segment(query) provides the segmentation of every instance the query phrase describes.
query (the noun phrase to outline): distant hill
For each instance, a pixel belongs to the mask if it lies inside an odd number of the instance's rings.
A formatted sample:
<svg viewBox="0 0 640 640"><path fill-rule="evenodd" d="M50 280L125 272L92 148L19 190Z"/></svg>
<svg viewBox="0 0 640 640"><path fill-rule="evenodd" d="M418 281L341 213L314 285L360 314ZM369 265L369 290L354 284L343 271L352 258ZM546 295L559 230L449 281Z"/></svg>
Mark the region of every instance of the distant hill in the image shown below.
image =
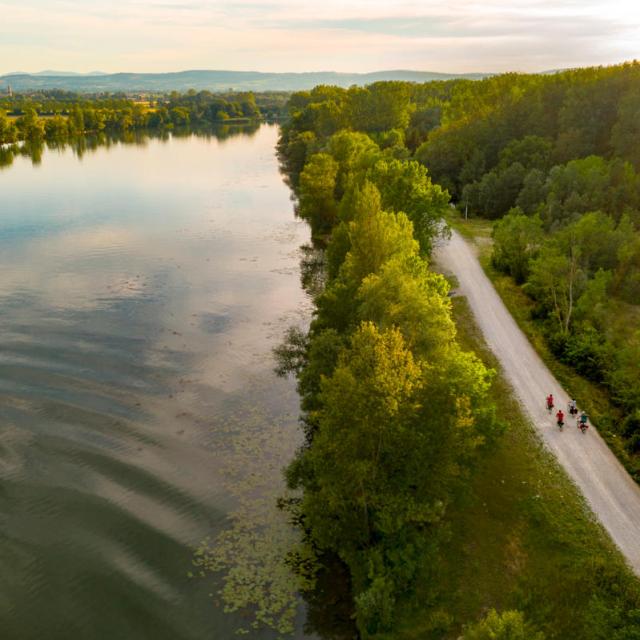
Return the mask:
<svg viewBox="0 0 640 640"><path fill-rule="evenodd" d="M382 71L360 74L329 72L283 73L267 73L246 71L202 70L192 70L172 73L150 73L76 74L68 72L40 72L36 74L7 74L0 77L0 92L9 84L14 91L32 91L40 89L59 89L80 92L155 92L197 90L224 91L228 89L262 91L270 90L291 91L309 89L319 84L328 84L346 87L353 85L363 85L382 80L400 80L422 82L460 78L471 79L480 79L492 74L473 73L469 74L453 74L400 70Z"/></svg>
<svg viewBox="0 0 640 640"><path fill-rule="evenodd" d="M49 70L44 70L37 72L29 73L22 71L18 71L10 72L0 77L11 76L11 77L18 76L35 76L37 77L41 76L54 77L81 77L85 76L108 75L100 71L93 71L84 73L80 72Z"/></svg>

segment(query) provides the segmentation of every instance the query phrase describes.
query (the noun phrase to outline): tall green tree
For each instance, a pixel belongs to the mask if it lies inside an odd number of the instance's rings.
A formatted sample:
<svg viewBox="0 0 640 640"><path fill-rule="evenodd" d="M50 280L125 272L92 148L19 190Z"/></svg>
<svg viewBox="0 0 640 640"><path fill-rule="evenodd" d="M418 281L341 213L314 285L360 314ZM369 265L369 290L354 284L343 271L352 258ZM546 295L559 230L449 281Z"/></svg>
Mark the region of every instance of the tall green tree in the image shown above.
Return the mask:
<svg viewBox="0 0 640 640"><path fill-rule="evenodd" d="M336 218L337 212L337 205L335 197L336 180L339 166L330 154L318 153L311 156L300 176L299 195L299 206L298 210L301 217L309 221L315 233L327 233L331 228Z"/></svg>

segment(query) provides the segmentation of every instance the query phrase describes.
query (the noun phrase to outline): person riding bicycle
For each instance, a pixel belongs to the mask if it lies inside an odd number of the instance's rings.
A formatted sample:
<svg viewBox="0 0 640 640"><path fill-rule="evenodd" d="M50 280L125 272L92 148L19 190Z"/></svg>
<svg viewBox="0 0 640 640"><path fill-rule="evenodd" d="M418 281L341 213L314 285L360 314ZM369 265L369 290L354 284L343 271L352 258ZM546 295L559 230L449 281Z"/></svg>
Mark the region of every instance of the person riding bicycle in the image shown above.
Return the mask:
<svg viewBox="0 0 640 640"><path fill-rule="evenodd" d="M576 400L574 399L573 399L569 401L569 413L572 415L577 415L578 412Z"/></svg>
<svg viewBox="0 0 640 640"><path fill-rule="evenodd" d="M558 426L562 427L564 424L564 413L560 410L559 410L556 415L557 422Z"/></svg>
<svg viewBox="0 0 640 640"><path fill-rule="evenodd" d="M547 409L550 411L552 410L554 406L554 401L553 396L554 395L550 394L549 395L546 399L546 400Z"/></svg>
<svg viewBox="0 0 640 640"><path fill-rule="evenodd" d="M585 411L582 411L582 412L579 418L579 427L583 429L584 429L588 428L588 423L587 425L588 417Z"/></svg>

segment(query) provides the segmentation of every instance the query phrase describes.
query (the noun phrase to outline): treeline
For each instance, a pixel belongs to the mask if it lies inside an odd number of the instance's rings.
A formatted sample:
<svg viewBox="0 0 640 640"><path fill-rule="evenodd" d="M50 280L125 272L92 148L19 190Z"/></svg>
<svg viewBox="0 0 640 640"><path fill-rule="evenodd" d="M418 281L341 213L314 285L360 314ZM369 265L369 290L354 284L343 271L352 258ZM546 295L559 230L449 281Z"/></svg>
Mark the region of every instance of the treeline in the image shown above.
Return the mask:
<svg viewBox="0 0 640 640"><path fill-rule="evenodd" d="M499 219L495 227L493 265L512 276L535 302L534 314L554 354L585 377L605 387L623 416L602 415L601 426L624 441L623 460L640 481L640 231L640 64L634 63L614 67L577 70L550 76L501 76L470 85L457 92L444 112L441 126L433 130L415 154L455 195L460 209L470 214Z"/></svg>
<svg viewBox="0 0 640 640"><path fill-rule="evenodd" d="M423 578L436 556L448 507L464 487L481 450L500 432L488 394L492 376L475 355L462 350L457 342L446 280L429 270L426 255L440 230L438 223L448 205L449 195L431 181L423 167L408 157L400 135L382 128L396 124L396 92L408 87L391 83L351 92L375 122L371 133L315 128L315 114L333 106L315 107L314 98L331 95L334 89L322 88L292 97L293 119L283 128L279 146L280 156L299 200L299 214L309 221L316 237L326 242L324 284L315 296L315 314L308 335L293 331L278 353L282 372L296 371L302 403L306 443L286 472L289 486L304 491L294 510L318 551L336 553L349 569L360 637L393 637L398 602L409 594L418 578Z"/></svg>
<svg viewBox="0 0 640 640"><path fill-rule="evenodd" d="M12 143L18 140L59 140L87 133L112 132L118 133L146 129L171 129L175 127L192 126L197 127L215 125L227 122L254 120L264 118L276 118L281 114L286 97L283 93L272 92L256 96L252 93L215 94L208 91L180 93L134 100L122 95L103 95L89 96L58 91L34 94L0 98L0 144Z"/></svg>

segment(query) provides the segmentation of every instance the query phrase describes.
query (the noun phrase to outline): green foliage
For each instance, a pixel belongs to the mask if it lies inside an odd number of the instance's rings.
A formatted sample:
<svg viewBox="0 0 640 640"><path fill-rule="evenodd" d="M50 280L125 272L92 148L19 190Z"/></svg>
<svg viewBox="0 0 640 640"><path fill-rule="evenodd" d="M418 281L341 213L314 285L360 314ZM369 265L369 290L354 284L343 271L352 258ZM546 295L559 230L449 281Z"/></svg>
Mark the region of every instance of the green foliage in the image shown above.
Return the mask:
<svg viewBox="0 0 640 640"><path fill-rule="evenodd" d="M445 361L422 362L415 360L399 329L378 330L372 322L362 323L353 335L349 347L342 352L331 376L322 381L317 426L312 446L303 451L299 466L305 491L302 509L313 539L320 548L335 550L351 568L355 583L357 614L364 637L391 626L393 595L407 588L437 533L433 528L441 520L452 492L487 435L490 422L482 407L488 386L487 373L479 362L450 344Z"/></svg>
<svg viewBox="0 0 640 640"><path fill-rule="evenodd" d="M39 117L34 108L29 108L24 113L17 121L17 128L21 137L27 140L33 141L44 138L45 132L45 123L43 119Z"/></svg>
<svg viewBox="0 0 640 640"><path fill-rule="evenodd" d="M513 276L517 283L523 283L528 276L530 262L536 255L541 245L543 237L541 220L537 217L526 217L520 209L512 209L507 216L495 223L493 232L494 246L492 257L493 264L499 269Z"/></svg>
<svg viewBox="0 0 640 640"><path fill-rule="evenodd" d="M525 175L522 187L517 197L516 204L525 214L530 215L536 212L547 198L546 175L542 170L537 169L533 169Z"/></svg>
<svg viewBox="0 0 640 640"><path fill-rule="evenodd" d="M379 149L370 137L362 133L347 131L340 131L329 138L326 147L327 153L331 155L336 162L339 169L336 186L336 198L341 199L347 190L355 186L363 174L379 155Z"/></svg>
<svg viewBox="0 0 640 640"><path fill-rule="evenodd" d="M413 235L413 226L404 213L395 214L382 211L376 214L362 216L350 223L350 250L345 257L341 272L342 280L356 289L364 278L370 274L378 272L387 261L396 256L410 256L417 255L419 246Z"/></svg>
<svg viewBox="0 0 640 640"><path fill-rule="evenodd" d="M309 221L316 233L325 233L331 229L337 214L337 204L334 196L339 165L328 153L317 153L310 158L300 176L299 197L299 205L298 212L301 217Z"/></svg>
<svg viewBox="0 0 640 640"><path fill-rule="evenodd" d="M446 210L450 196L439 186L432 183L425 168L415 161L379 160L367 171L367 178L378 187L382 198L382 207L387 210L405 212L413 224L415 236L424 252L430 252L432 239L437 235L438 226Z"/></svg>
<svg viewBox="0 0 640 640"><path fill-rule="evenodd" d="M90 96L60 91L45 91L31 94L21 94L11 97L0 98L0 144L11 143L20 138L30 141L45 140L59 142L75 136L103 131L120 132L150 128L170 128L189 125L203 126L236 119L257 119L266 114L278 116L282 109L282 96L278 107L278 98L273 94L262 94L257 98L251 93L216 94L206 91L157 96L155 100L142 101L126 98L121 94L99 94ZM16 118L14 122L5 116L7 111Z"/></svg>
<svg viewBox="0 0 640 640"><path fill-rule="evenodd" d="M635 632L640 595L637 580L603 529L593 520L575 486L562 471L553 457L541 444L504 375L498 371L491 393L497 407L497 417L505 423L505 431L499 442L483 456L481 472L474 475L465 497L448 510L448 537L440 546L437 560L427 566L418 580L414 597L399 604L397 628L385 637L394 640L437 640L463 637L465 627L485 617L489 609L521 611L526 621L551 639L605 640L615 633L619 637ZM456 295L452 302L460 343L480 355L486 366L497 366L495 357L488 348L464 298ZM523 306L521 290L509 281L510 290L521 294L512 304Z"/></svg>
<svg viewBox="0 0 640 640"><path fill-rule="evenodd" d="M396 129L404 130L408 126L413 105L410 100L410 91L406 82L378 82L363 88L354 87L349 90L348 110L350 119L355 129L367 132L381 132Z"/></svg>
<svg viewBox="0 0 640 640"><path fill-rule="evenodd" d="M353 201L368 182L377 187L384 209L391 212L405 212L413 223L416 236L425 254L430 251L433 240L441 231L439 224L449 201L448 193L432 182L425 168L409 158L410 153L406 146L411 114L426 102L431 110L446 90L427 90L426 85L416 86L401 82L379 82L363 88L354 87L348 90L322 86L310 92L300 92L293 95L289 103L291 120L283 127L278 147L281 163L298 198L302 198L301 177L311 160L309 153L310 142L314 152L330 154L338 166L333 194L342 220L351 220L366 203L359 205ZM328 227L311 223L315 235L323 234ZM419 121L413 121L412 136L418 136ZM371 209L375 210L379 204L371 202Z"/></svg>
<svg viewBox="0 0 640 640"><path fill-rule="evenodd" d="M387 261L377 273L372 273L363 280L358 293L360 319L373 321L382 328L398 327L413 352L425 357L436 358L439 350L446 352L455 338L455 328L450 316L450 302L447 296L448 285L442 276L429 271L424 261L402 255Z"/></svg>
<svg viewBox="0 0 640 640"><path fill-rule="evenodd" d="M299 199L299 214L309 220L316 235L332 232L325 252L326 288L315 298L316 313L306 342L294 335L280 353L290 370L297 371L307 445L286 470L289 486L305 490L299 513L316 548L337 554L350 570L357 624L363 638L378 636L394 628L397 601L411 590L419 568L431 562L442 534L442 520L450 503L461 490L482 447L497 435L491 404L486 401L491 375L475 357L460 350L456 342L446 280L429 271L423 256L441 231L438 223L448 208L449 195L432 182L424 166L405 157L404 140L414 101L434 99L416 95L406 83L381 83L365 89L337 90L326 86L291 97L292 121L283 128L279 146L280 158ZM336 126L327 123L331 113ZM308 154L307 140L315 152Z"/></svg>
<svg viewBox="0 0 640 640"><path fill-rule="evenodd" d="M314 133L310 131L304 131L289 138L282 137L279 141L278 146L278 156L286 172L292 182L292 186L298 187L299 176L303 169L309 156L314 150L316 141L316 137Z"/></svg>
<svg viewBox="0 0 640 640"><path fill-rule="evenodd" d="M376 215L382 210L382 200L380 192L376 186L368 180L365 179L362 185L356 184L351 186L344 195L340 203L339 216L342 221L349 221L353 219Z"/></svg>
<svg viewBox="0 0 640 640"><path fill-rule="evenodd" d="M640 149L638 148L637 141L640 134L640 87L634 87L634 89L624 96L620 101L618 107L618 118L612 130L611 145L616 155L629 161L635 166L636 170L640 170Z"/></svg>
<svg viewBox="0 0 640 640"><path fill-rule="evenodd" d="M588 212L550 236L543 237L539 220L513 212L496 224L494 232L495 243L492 259L494 266L513 276L517 283L525 282L524 289L537 303L536 315L544 320L545 332L551 348L560 360L573 366L578 373L607 387L616 403L626 412L634 412L640 405L640 395L634 391L640 381L637 365L638 343L632 336L637 332L637 314L630 310L622 314L631 320L631 324L623 324L617 329L611 319L625 309L611 295L616 293L636 305L639 299L633 297L638 279L637 251L638 235L628 217L623 216L617 224L614 219L601 212ZM530 242L533 237L535 250L529 254L524 248Z"/></svg>
<svg viewBox="0 0 640 640"><path fill-rule="evenodd" d="M521 612L515 611L507 611L499 613L493 608L483 620L467 629L463 636L463 640L544 640L544 636L541 632L536 632L530 625L525 623L524 617Z"/></svg>
<svg viewBox="0 0 640 640"><path fill-rule="evenodd" d="M548 227L560 227L586 212L599 210L610 214L615 220L619 219L625 210L636 210L640 203L640 180L630 164L615 160L607 162L602 157L590 156L583 159L570 161L567 165L553 167L546 183L547 197L541 214Z"/></svg>
<svg viewBox="0 0 640 640"><path fill-rule="evenodd" d="M640 428L635 417L640 409L640 332L634 332L639 317L631 307L640 300L640 183L637 151L631 142L638 126L640 63L608 68L577 70L548 75L503 74L477 82L459 81L419 85L384 83L346 90L327 86L292 95L289 105L291 120L283 127L278 149L283 167L316 237L328 238L325 256L327 286L315 299L317 310L298 372L308 444L288 470L290 484L304 489L303 519L318 546L337 553L349 568L356 605L356 617L362 637L396 637L398 606L412 590L416 575L428 576L442 540L442 521L465 483L479 450L498 433L488 396L489 374L480 362L460 350L451 318L446 282L429 271L424 259L441 230L437 222L448 212L449 195L470 213L495 218L493 265L522 283L529 297L528 303L558 357L607 388L629 415L624 427L628 451L640 452ZM509 614L495 615L490 622L501 633L534 633ZM447 612L430 611L431 628L443 635L452 624ZM609 617L603 628L628 629L631 616ZM636 322L625 334L622 317Z"/></svg>
<svg viewBox="0 0 640 640"><path fill-rule="evenodd" d="M502 149L499 154L499 161L498 168L505 169L518 162L527 170L535 169L545 171L550 168L553 145L549 139L534 135L530 135L522 138L513 140Z"/></svg>

